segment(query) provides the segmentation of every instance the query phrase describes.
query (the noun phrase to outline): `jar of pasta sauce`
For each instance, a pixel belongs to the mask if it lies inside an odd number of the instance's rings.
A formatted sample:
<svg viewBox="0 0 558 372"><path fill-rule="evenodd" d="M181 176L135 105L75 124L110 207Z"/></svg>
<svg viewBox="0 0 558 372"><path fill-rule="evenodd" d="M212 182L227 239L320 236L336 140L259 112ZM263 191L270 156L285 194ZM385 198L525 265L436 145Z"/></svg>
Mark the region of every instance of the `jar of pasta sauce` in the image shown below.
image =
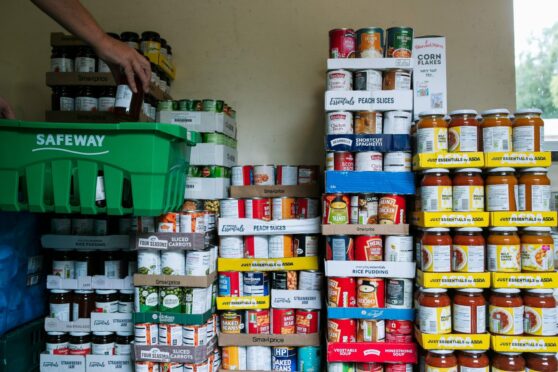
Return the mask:
<svg viewBox="0 0 558 372"><path fill-rule="evenodd" d="M520 152L536 152L541 151L541 145L544 140L544 122L541 117L542 111L539 109L532 108L530 109L519 110L515 112L515 117L513 123L513 151Z"/></svg>
<svg viewBox="0 0 558 372"><path fill-rule="evenodd" d="M557 358L555 353L527 353L525 355L526 371L531 372L553 372L558 371L558 363Z"/></svg>
<svg viewBox="0 0 558 372"><path fill-rule="evenodd" d="M521 335L523 332L523 323L524 307L522 298L521 298L519 289L492 289L489 302L489 328L491 333L502 335Z"/></svg>
<svg viewBox="0 0 558 372"><path fill-rule="evenodd" d="M450 152L476 152L481 151L481 126L479 122L476 118L478 114L477 111L466 109L464 110L458 110L450 112L450 118L448 136L448 147Z"/></svg>
<svg viewBox="0 0 558 372"><path fill-rule="evenodd" d="M525 361L521 354L522 353L494 353L492 356L492 372L525 372Z"/></svg>
<svg viewBox="0 0 558 372"><path fill-rule="evenodd" d="M419 313L420 331L424 333L433 334L444 334L451 333L452 327L451 302L446 289L434 288L425 288L420 292L419 299Z"/></svg>
<svg viewBox="0 0 558 372"><path fill-rule="evenodd" d="M490 229L487 243L488 259L488 270L492 272L521 272L521 250L520 239L517 233L517 227L494 227Z"/></svg>
<svg viewBox="0 0 558 372"><path fill-rule="evenodd" d="M523 232L521 236L521 264L523 271L530 272L541 272L554 271L554 241L550 233L551 229L550 227L528 227L523 229Z"/></svg>
<svg viewBox="0 0 558 372"><path fill-rule="evenodd" d="M482 124L483 132L483 152L508 152L512 151L512 123L509 116L510 112L506 109L492 109L482 112L481 114L483 118Z"/></svg>
<svg viewBox="0 0 558 372"><path fill-rule="evenodd" d="M464 168L456 170L452 180L452 189L453 211L466 212L480 212L484 211L485 198L484 197L484 182L482 176L482 170L478 168Z"/></svg>
<svg viewBox="0 0 558 372"><path fill-rule="evenodd" d="M556 315L556 301L553 296L553 289L532 289L526 291L523 297L524 305L524 333L537 336L556 336L557 332Z"/></svg>
<svg viewBox="0 0 558 372"><path fill-rule="evenodd" d="M452 211L452 182L449 176L449 170L436 168L423 171L423 177L421 181L421 196L422 212L441 212Z"/></svg>
<svg viewBox="0 0 558 372"><path fill-rule="evenodd" d="M551 187L550 180L547 175L547 168L537 167L535 168L528 168L520 171L520 177L518 183L518 210L523 211L550 211Z"/></svg>
<svg viewBox="0 0 558 372"><path fill-rule="evenodd" d="M500 167L498 168L490 169L485 182L486 210L490 212L497 211L517 211L518 180L515 175L515 169L507 167Z"/></svg>
<svg viewBox="0 0 558 372"><path fill-rule="evenodd" d="M458 372L457 362L457 358L452 350L432 350L427 353L425 367L425 372L438 372L442 371L447 372Z"/></svg>
<svg viewBox="0 0 558 372"><path fill-rule="evenodd" d="M457 355L458 364L460 372L489 372L489 359L485 350L469 350L465 351L459 351Z"/></svg>
<svg viewBox="0 0 558 372"><path fill-rule="evenodd" d="M452 252L452 271L457 272L485 272L485 240L482 234L482 228L474 227L469 227L467 228L457 228L453 237Z"/></svg>
<svg viewBox="0 0 558 372"><path fill-rule="evenodd" d="M429 111L426 111L419 113L419 121L417 125L417 141L418 153L430 153L447 152L448 148L448 124L444 118L444 112L440 110L433 110Z"/></svg>
<svg viewBox="0 0 558 372"><path fill-rule="evenodd" d="M421 267L424 272L451 272L451 255L452 239L447 228L429 228L424 230L421 242Z"/></svg>
<svg viewBox="0 0 558 372"><path fill-rule="evenodd" d="M483 295L482 289L474 288L465 288L463 289L456 290L453 300L453 330L458 333L477 334L486 332L486 301Z"/></svg>

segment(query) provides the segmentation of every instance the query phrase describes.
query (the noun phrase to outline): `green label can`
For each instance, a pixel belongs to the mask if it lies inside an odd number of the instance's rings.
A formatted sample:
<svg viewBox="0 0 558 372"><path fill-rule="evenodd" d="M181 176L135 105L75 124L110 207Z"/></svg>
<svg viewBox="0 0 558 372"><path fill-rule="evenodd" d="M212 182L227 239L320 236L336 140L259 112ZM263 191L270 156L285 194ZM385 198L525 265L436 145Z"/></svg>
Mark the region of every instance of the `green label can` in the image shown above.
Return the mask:
<svg viewBox="0 0 558 372"><path fill-rule="evenodd" d="M391 58L410 58L412 55L413 33L413 29L409 27L394 27L387 29L387 38L386 57Z"/></svg>
<svg viewBox="0 0 558 372"><path fill-rule="evenodd" d="M225 137L223 134L217 133L202 133L202 142L205 143L225 144Z"/></svg>
<svg viewBox="0 0 558 372"><path fill-rule="evenodd" d="M208 112L216 112L216 100L210 99L204 99L203 102L203 111Z"/></svg>
<svg viewBox="0 0 558 372"><path fill-rule="evenodd" d="M160 296L160 311L165 312L180 313L182 308L183 293L183 289L179 287L164 287L159 290Z"/></svg>
<svg viewBox="0 0 558 372"><path fill-rule="evenodd" d="M207 178L222 178L227 176L226 169L226 168L222 166L211 165L209 166L205 166L202 168L202 172L201 176Z"/></svg>
<svg viewBox="0 0 558 372"><path fill-rule="evenodd" d="M194 111L194 102L191 100L187 99L183 99L178 101L178 110L181 111Z"/></svg>
<svg viewBox="0 0 558 372"><path fill-rule="evenodd" d="M158 311L159 297L158 288L150 286L135 287L135 312L151 312Z"/></svg>
<svg viewBox="0 0 558 372"><path fill-rule="evenodd" d="M215 108L216 112L220 113L224 112L224 101L222 100L216 100L216 104Z"/></svg>
<svg viewBox="0 0 558 372"><path fill-rule="evenodd" d="M157 107L158 111L173 111L173 101L171 100L161 100L160 102L159 100Z"/></svg>

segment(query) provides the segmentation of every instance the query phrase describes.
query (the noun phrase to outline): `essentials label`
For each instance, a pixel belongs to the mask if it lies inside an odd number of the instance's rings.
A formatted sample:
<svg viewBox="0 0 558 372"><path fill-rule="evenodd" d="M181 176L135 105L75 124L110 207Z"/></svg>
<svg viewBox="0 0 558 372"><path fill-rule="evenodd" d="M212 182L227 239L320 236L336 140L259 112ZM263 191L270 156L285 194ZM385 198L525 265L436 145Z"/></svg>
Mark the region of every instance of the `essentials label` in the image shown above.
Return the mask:
<svg viewBox="0 0 558 372"><path fill-rule="evenodd" d="M425 333L434 334L445 334L450 333L452 328L451 319L451 306L439 307L431 307L421 306L419 310L419 314L420 328L421 332Z"/></svg>
<svg viewBox="0 0 558 372"><path fill-rule="evenodd" d="M452 212L452 186L422 186L420 192L421 192L422 208L424 212Z"/></svg>

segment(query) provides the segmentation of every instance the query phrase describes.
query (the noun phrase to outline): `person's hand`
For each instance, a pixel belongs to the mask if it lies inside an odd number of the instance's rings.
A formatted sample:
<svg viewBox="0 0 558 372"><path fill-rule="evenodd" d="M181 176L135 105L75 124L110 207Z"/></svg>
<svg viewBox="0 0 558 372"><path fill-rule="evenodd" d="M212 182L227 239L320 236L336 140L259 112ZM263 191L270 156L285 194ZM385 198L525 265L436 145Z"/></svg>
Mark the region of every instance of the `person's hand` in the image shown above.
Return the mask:
<svg viewBox="0 0 558 372"><path fill-rule="evenodd" d="M116 80L120 75L120 67L126 75L128 84L133 92L137 93L136 81L134 76L137 75L142 85L144 92L148 92L151 75L151 67L149 61L140 53L125 43L115 39L107 35L100 41L94 48L98 56L110 66Z"/></svg>
<svg viewBox="0 0 558 372"><path fill-rule="evenodd" d="M0 97L0 118L9 119L15 119L15 114L12 108L8 102L4 98Z"/></svg>

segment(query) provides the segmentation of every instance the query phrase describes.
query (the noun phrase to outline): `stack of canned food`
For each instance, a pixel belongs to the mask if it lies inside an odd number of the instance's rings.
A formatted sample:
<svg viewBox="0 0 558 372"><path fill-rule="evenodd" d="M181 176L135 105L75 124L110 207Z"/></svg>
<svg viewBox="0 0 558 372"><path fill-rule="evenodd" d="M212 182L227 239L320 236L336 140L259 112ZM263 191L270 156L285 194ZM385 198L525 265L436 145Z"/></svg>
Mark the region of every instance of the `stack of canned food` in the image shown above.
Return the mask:
<svg viewBox="0 0 558 372"><path fill-rule="evenodd" d="M384 57L389 58L410 58L412 54L413 29L409 27L392 27L385 30L379 27L368 27L359 29L355 32L353 29L347 28L336 29L329 31L329 50L330 58L380 58Z"/></svg>
<svg viewBox="0 0 558 372"><path fill-rule="evenodd" d="M180 99L178 100L166 100L160 101L157 107L157 112L168 111L174 111L207 112L224 113L234 118L236 117L236 111L228 104L222 100L212 99Z"/></svg>
<svg viewBox="0 0 558 372"><path fill-rule="evenodd" d="M406 224L407 204L405 196L394 194L375 194L371 193L353 194L336 193L334 194L324 194L322 202L322 224Z"/></svg>
<svg viewBox="0 0 558 372"><path fill-rule="evenodd" d="M222 360L225 370L252 371L319 371L321 363L320 356L320 348L312 346L298 347L276 347L254 346L227 346L222 348Z"/></svg>
<svg viewBox="0 0 558 372"><path fill-rule="evenodd" d="M275 185L290 185L313 184L318 182L320 170L318 166L306 165L245 165L241 166L233 166L231 184L234 186L239 186L260 185L264 186Z"/></svg>

